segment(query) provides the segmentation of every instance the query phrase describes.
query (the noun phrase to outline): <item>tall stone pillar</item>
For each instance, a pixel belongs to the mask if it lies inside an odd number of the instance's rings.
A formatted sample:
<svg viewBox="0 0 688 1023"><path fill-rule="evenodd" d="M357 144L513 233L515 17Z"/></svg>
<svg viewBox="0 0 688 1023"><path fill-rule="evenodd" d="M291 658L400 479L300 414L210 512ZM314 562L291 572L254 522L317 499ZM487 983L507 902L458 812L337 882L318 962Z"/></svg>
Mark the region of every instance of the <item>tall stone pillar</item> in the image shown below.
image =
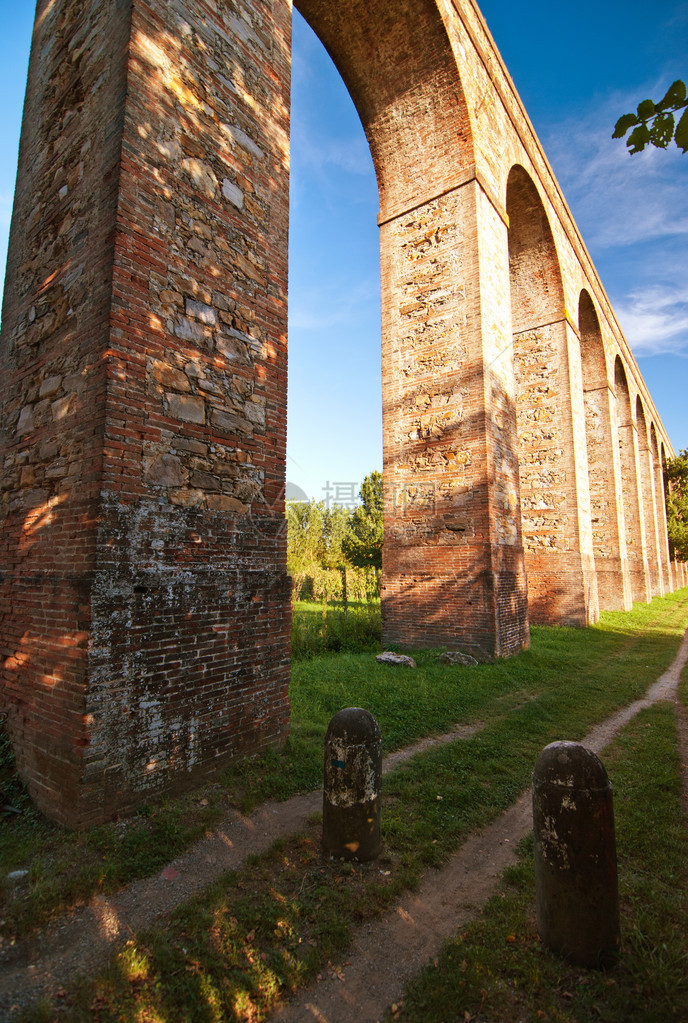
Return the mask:
<svg viewBox="0 0 688 1023"><path fill-rule="evenodd" d="M577 352L578 342L566 316L561 270L548 216L538 189L524 167L513 166L507 182L507 211L509 218L509 260L514 352L518 399L517 405L523 541L528 585L529 614L535 622L558 622L583 626L598 617L598 602L592 547L580 357Z"/></svg>
<svg viewBox="0 0 688 1023"><path fill-rule="evenodd" d="M383 427L385 509L382 598L383 641L418 646L457 645L480 656L510 655L529 643L519 511L509 319L506 217L477 180L474 137L461 77L468 67L459 66L438 4L405 0L392 4L385 0L297 0L298 8L324 44L345 81L365 129L375 167L380 199ZM495 263L498 276L490 299L487 280ZM505 368L493 368L495 350L504 354Z"/></svg>
<svg viewBox="0 0 688 1023"><path fill-rule="evenodd" d="M602 387L586 389L585 400L593 538L600 610L629 610L632 606L632 594L625 545L619 450L616 434L614 410L614 395L606 382Z"/></svg>
<svg viewBox="0 0 688 1023"><path fill-rule="evenodd" d="M632 597L625 549L618 439L616 435L615 397L610 383L606 352L596 308L589 292L584 288L579 295L578 317L584 397L584 409L593 543L600 609L623 610L632 607Z"/></svg>
<svg viewBox="0 0 688 1023"><path fill-rule="evenodd" d="M659 529L652 452L650 447L645 418L639 398L637 405L639 473L643 502L646 548L651 596L664 595L664 576L659 544Z"/></svg>
<svg viewBox="0 0 688 1023"><path fill-rule="evenodd" d="M633 600L648 602L651 598L646 550L642 499L639 486L639 464L637 430L631 414L630 400L626 375L620 357L616 357L615 368L616 417L626 553L628 561Z"/></svg>
<svg viewBox="0 0 688 1023"><path fill-rule="evenodd" d="M665 584L665 592L669 593L673 591L674 587L668 540L668 529L666 511L666 502L662 462L660 458L656 432L653 424L651 428L651 446L654 474L655 496L655 504L657 511L659 551Z"/></svg>
<svg viewBox="0 0 688 1023"><path fill-rule="evenodd" d="M646 526L646 510L643 496L641 462L637 424L633 422L619 429L622 454L622 463L626 468L628 522L627 523L627 547L629 555L629 565L634 599L649 603L652 596L650 572L647 551Z"/></svg>
<svg viewBox="0 0 688 1023"><path fill-rule="evenodd" d="M285 566L283 491L285 454L289 92L291 8L287 0L266 7L241 0L232 6L158 0L38 0L3 312L2 354L4 490L2 496L3 703L22 775L41 810L68 824L85 827L164 791L181 788L240 754L283 741L288 727L290 588Z"/></svg>
<svg viewBox="0 0 688 1023"><path fill-rule="evenodd" d="M587 482L587 457L574 437L569 369L569 325L564 317L554 322L530 327L515 335L514 343L519 395L520 474L524 545L529 595L529 610L532 620L584 626L598 618L599 608L590 523L590 496L583 496Z"/></svg>
<svg viewBox="0 0 688 1023"><path fill-rule="evenodd" d="M516 653L528 640L526 589L520 529L513 366L508 297L508 255L505 223L474 178L446 195L382 223L383 400L385 519L383 602L384 640L420 646L457 645L482 657Z"/></svg>

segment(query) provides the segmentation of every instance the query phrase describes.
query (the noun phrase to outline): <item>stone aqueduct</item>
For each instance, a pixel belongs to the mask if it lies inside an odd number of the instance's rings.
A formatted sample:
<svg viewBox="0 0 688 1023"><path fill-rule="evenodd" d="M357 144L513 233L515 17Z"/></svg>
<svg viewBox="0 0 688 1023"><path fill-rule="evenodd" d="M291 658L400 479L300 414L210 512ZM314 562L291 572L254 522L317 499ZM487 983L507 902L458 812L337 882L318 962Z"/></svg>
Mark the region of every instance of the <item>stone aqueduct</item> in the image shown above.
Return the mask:
<svg viewBox="0 0 688 1023"><path fill-rule="evenodd" d="M3 705L23 776L39 806L61 822L85 826L128 810L152 795L186 786L236 757L282 741L288 730L290 584L286 573L283 496L286 434L287 274L291 0L38 0L3 312L2 652ZM622 609L683 584L682 567L669 564L661 465L671 445L537 138L474 0L298 0L296 5L328 49L358 108L375 162L380 198L385 515L384 642L461 647L483 656L510 656L528 644L529 619L587 625L605 608Z"/></svg>

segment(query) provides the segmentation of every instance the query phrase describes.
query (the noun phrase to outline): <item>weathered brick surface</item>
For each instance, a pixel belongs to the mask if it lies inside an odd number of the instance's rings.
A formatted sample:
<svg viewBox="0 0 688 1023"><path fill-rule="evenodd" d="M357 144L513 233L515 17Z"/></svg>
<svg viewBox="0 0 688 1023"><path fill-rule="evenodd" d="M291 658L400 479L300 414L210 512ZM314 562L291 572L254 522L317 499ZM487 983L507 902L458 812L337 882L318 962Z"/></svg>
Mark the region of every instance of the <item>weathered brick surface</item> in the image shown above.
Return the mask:
<svg viewBox="0 0 688 1023"><path fill-rule="evenodd" d="M633 600L649 601L651 597L645 535L645 511L640 480L637 424L632 415L627 379L621 360L617 357L615 364L615 381L617 404L617 416L620 457L626 551L628 560Z"/></svg>
<svg viewBox="0 0 688 1023"><path fill-rule="evenodd" d="M619 451L616 424L615 394L610 383L598 317L589 293L583 289L579 302L579 320L584 396L584 405L593 545L600 609L605 610L629 610L633 604L625 545L622 552L621 535L625 536L621 514Z"/></svg>
<svg viewBox="0 0 688 1023"><path fill-rule="evenodd" d="M284 525L290 41L290 0L38 0L2 318L2 698L22 774L39 805L58 820L81 826L104 820L162 792L181 789L233 759L283 741L288 729L290 604ZM370 144L380 189L385 523L383 610L385 640L411 645L457 645L484 656L513 654L528 644L528 607L539 620L588 623L601 607L623 607L681 583L683 567L669 564L661 470L671 446L537 139L473 0L299 0L299 8L328 48L355 101Z"/></svg>
<svg viewBox="0 0 688 1023"><path fill-rule="evenodd" d="M664 584L659 542L659 524L656 503L656 490L654 478L654 464L642 401L638 395L636 402L636 419L638 432L639 480L642 498L648 568L651 596L664 595Z"/></svg>
<svg viewBox="0 0 688 1023"><path fill-rule="evenodd" d="M149 3L77 4L63 1L38 7L3 324L6 418L3 643L6 704L23 774L41 806L66 822L84 825L125 810L167 788L184 786L232 758L283 740L287 733L290 614L282 498L285 460L288 129L290 11L288 5L223 5L214 13L195 5Z"/></svg>

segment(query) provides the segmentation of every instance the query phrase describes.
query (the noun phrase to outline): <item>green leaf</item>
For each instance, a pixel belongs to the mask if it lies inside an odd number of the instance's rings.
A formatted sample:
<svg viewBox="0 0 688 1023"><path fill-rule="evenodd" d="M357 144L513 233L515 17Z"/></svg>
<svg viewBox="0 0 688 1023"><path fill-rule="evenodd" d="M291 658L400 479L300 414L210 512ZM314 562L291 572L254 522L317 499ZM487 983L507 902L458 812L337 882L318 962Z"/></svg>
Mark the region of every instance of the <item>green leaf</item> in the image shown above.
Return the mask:
<svg viewBox="0 0 688 1023"><path fill-rule="evenodd" d="M672 113L658 114L650 130L650 140L655 147L665 149L668 145L672 138L674 133L674 117Z"/></svg>
<svg viewBox="0 0 688 1023"><path fill-rule="evenodd" d="M628 129L638 123L638 117L633 113L629 113L621 116L617 121L612 138L622 138Z"/></svg>
<svg viewBox="0 0 688 1023"><path fill-rule="evenodd" d="M650 132L648 127L645 123L641 123L632 131L627 140L626 144L631 154L633 155L643 150L648 142L650 142Z"/></svg>
<svg viewBox="0 0 688 1023"><path fill-rule="evenodd" d="M675 135L675 140L676 144L684 153L688 152L688 108L681 117L676 128Z"/></svg>
<svg viewBox="0 0 688 1023"><path fill-rule="evenodd" d="M645 99L638 105L637 112L640 120L646 120L654 115L656 111L655 103L650 99Z"/></svg>
<svg viewBox="0 0 688 1023"><path fill-rule="evenodd" d="M680 80L676 80L669 88L662 100L656 105L658 110L675 109L683 105L686 98L686 86L684 82Z"/></svg>

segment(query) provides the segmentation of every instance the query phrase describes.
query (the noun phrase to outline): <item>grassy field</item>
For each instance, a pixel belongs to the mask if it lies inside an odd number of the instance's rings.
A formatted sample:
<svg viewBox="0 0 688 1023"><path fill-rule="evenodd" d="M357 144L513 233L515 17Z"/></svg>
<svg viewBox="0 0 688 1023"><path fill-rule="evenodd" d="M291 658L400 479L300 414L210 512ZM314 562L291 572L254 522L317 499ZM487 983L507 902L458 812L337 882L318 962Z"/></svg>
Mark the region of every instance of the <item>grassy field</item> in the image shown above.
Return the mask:
<svg viewBox="0 0 688 1023"><path fill-rule="evenodd" d="M340 603L322 603L299 601L294 608L291 643L293 660L303 660L323 653L345 651L352 652L379 651L381 636L381 605L379 599L367 601L349 601L347 605Z"/></svg>
<svg viewBox="0 0 688 1023"><path fill-rule="evenodd" d="M49 1006L30 1016L37 1020L260 1020L282 995L307 982L344 953L353 925L385 910L400 893L414 886L424 870L443 862L472 829L493 818L526 787L536 754L552 738L581 738L591 724L643 693L671 661L688 620L688 590L624 614L604 614L601 624L585 631L557 628L533 629L532 649L511 660L467 669L438 664L435 652L419 652L416 671L379 666L369 653L312 656L293 665L293 732L286 750L228 773L225 782L183 803L170 804L100 832L98 891L113 887L128 877L159 868L155 829L171 834L167 850L187 845L190 832L230 803L244 805L318 786L324 733L330 716L345 705L365 706L378 717L387 751L460 722L482 724L475 738L423 753L385 780L383 826L386 850L383 863L356 867L321 859L317 824L306 834L282 842L177 911L166 931L135 935L108 972L67 992L58 1018ZM677 898L674 917L664 912L670 886L686 882L670 849L677 846L685 864L683 821L676 804L678 770L670 712L653 710L635 738L621 741L617 757L625 770L658 779L657 758L663 770L658 784L634 786L630 801L639 821L647 820L650 840L636 853L624 893L625 926L640 950L658 941L645 918L633 915L640 905L669 928L656 948L667 945L666 998L679 999L677 962L686 966L669 932L688 932L684 900ZM590 1019L641 1019L622 1015L641 985L632 959L599 984L625 990L617 1015L573 1015L578 989L565 971L555 1001L500 1003L486 981L491 976L498 992L506 985L508 997L544 973L542 953L528 924L528 850L521 867L511 873L496 910L512 898L524 908L523 926L508 925L507 955L523 954L524 981L510 979L500 959L473 974L460 958L443 1009L426 1007L427 992L411 993L396 1013L429 1020ZM93 839L59 833L29 814L4 830L0 843L2 873L29 864L32 882L19 899L8 900L3 914L7 939L22 933L70 901L93 891L93 878L57 865ZM51 898L41 891L41 879L52 870ZM30 830L36 841L32 860L22 840ZM461 1014L456 1008L456 991L467 997ZM620 823L626 811L619 804L616 815Z"/></svg>
<svg viewBox="0 0 688 1023"><path fill-rule="evenodd" d="M644 711L622 731L604 760L614 787L622 942L619 964L607 971L585 970L570 966L541 946L535 923L535 893L532 834L522 843L520 864L506 872L499 893L487 903L481 919L448 942L434 963L421 972L387 1018L409 1023L441 1023L452 1020L495 1021L545 1020L551 1023L684 1023L688 1018L688 832L682 806L674 711L667 703Z"/></svg>

